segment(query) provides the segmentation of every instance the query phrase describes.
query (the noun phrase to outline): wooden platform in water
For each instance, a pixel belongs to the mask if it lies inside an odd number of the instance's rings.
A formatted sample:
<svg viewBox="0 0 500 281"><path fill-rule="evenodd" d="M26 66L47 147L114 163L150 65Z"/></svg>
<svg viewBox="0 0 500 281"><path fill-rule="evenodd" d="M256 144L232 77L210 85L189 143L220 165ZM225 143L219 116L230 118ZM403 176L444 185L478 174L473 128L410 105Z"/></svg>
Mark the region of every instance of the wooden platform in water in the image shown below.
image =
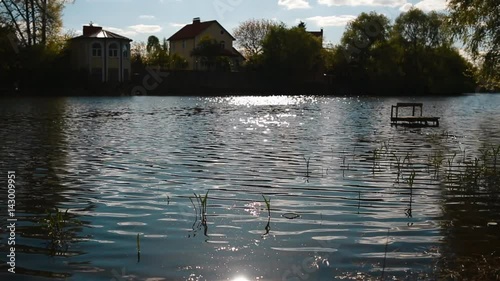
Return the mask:
<svg viewBox="0 0 500 281"><path fill-rule="evenodd" d="M439 121L440 117L423 116L423 110L422 112L423 103L397 103L396 105L391 106L391 125L404 125L408 126L431 127L439 127ZM412 115L399 116L399 108L408 108L410 107L412 108ZM416 115L417 110L420 111L420 115Z"/></svg>

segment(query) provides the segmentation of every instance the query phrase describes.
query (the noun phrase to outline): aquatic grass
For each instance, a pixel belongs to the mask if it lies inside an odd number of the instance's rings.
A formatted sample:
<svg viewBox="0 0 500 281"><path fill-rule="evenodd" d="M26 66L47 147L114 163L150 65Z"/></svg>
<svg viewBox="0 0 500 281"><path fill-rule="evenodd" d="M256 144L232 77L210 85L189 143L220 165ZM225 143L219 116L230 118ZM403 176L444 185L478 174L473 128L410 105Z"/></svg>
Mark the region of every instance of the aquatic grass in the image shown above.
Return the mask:
<svg viewBox="0 0 500 281"><path fill-rule="evenodd" d="M341 158L342 160L342 166L344 166L346 162L347 154L346 156L346 151L344 150L343 149Z"/></svg>
<svg viewBox="0 0 500 281"><path fill-rule="evenodd" d="M264 200L268 213L268 219L267 223L265 227L265 233L261 236L265 236L269 234L270 230L270 224L271 214L270 209L271 211L271 205L270 203L271 199L264 196L264 194L261 194Z"/></svg>
<svg viewBox="0 0 500 281"><path fill-rule="evenodd" d="M408 168L411 164L411 160L412 154L411 152L407 152L407 153L404 159L403 160L403 164L406 163L406 165Z"/></svg>
<svg viewBox="0 0 500 281"><path fill-rule="evenodd" d="M140 242L140 233L138 233L136 237L136 242L137 254L137 258L138 258L137 262L140 262L140 255L141 251Z"/></svg>
<svg viewBox="0 0 500 281"><path fill-rule="evenodd" d="M456 156L456 151L451 158L447 159L448 166L447 173L447 181L450 182L451 182L452 177L453 173L453 168L454 160Z"/></svg>
<svg viewBox="0 0 500 281"><path fill-rule="evenodd" d="M270 211L271 207L270 202L271 199L270 198L266 198L263 193L262 196L266 205L266 206L268 213L268 217L271 217L271 213Z"/></svg>
<svg viewBox="0 0 500 281"><path fill-rule="evenodd" d="M306 163L306 178L309 178L310 176L309 168L310 164L310 157L306 159L306 158L304 155L303 157Z"/></svg>
<svg viewBox="0 0 500 281"><path fill-rule="evenodd" d="M466 160L466 148L463 148L463 150L460 144L458 144L460 152L462 153L463 157L462 162L465 162Z"/></svg>
<svg viewBox="0 0 500 281"><path fill-rule="evenodd" d="M196 236L196 232L200 230L202 226L204 229L204 234L207 238L208 236L207 214L208 196L209 191L208 189L206 193L203 197L201 196L203 195L194 193L194 195L198 205L198 209L196 206L193 201L191 197L189 197L190 200L195 210L196 216L195 215L195 220L192 226L193 237Z"/></svg>
<svg viewBox="0 0 500 281"><path fill-rule="evenodd" d="M377 161L380 157L379 155L378 148L375 148L372 153L373 154L372 157L372 174L375 174L375 169L377 165Z"/></svg>
<svg viewBox="0 0 500 281"><path fill-rule="evenodd" d="M390 154L390 140L386 141L382 141L379 148L380 154L383 154L384 156L385 157ZM382 152L383 150L383 153Z"/></svg>
<svg viewBox="0 0 500 281"><path fill-rule="evenodd" d="M70 229L67 228L73 225L82 225L78 220L71 219L68 214L69 209L63 212L63 211L57 208L52 209L54 210L47 210L46 215L40 222L43 228L47 231L47 235L49 239L49 246L51 255L57 255L58 253L67 251L69 244L72 239L72 234Z"/></svg>
<svg viewBox="0 0 500 281"><path fill-rule="evenodd" d="M384 280L385 271L386 265L386 261L388 248L389 240L389 235L390 229L388 229L387 232L385 247L384 252L383 266L382 269L381 280Z"/></svg>
<svg viewBox="0 0 500 281"><path fill-rule="evenodd" d="M429 164L433 167L434 173L434 177L437 178L439 173L440 168L444 160L444 156L443 151L439 150L440 151L435 151L433 155L430 157L429 158Z"/></svg>
<svg viewBox="0 0 500 281"><path fill-rule="evenodd" d="M392 153L392 154L396 161L397 175L396 183L397 182L398 184L400 179L402 168L402 164L401 160L402 156L398 157L395 153Z"/></svg>
<svg viewBox="0 0 500 281"><path fill-rule="evenodd" d="M497 165L498 156L500 155L500 145L499 145L495 148L496 147L492 147L493 165L493 167L496 171Z"/></svg>
<svg viewBox="0 0 500 281"><path fill-rule="evenodd" d="M414 182L416 175L415 171L412 171L410 175L405 181L406 181L408 185L410 190L409 199L409 207L405 210L405 214L410 218L412 217L412 204L413 192L413 188Z"/></svg>
<svg viewBox="0 0 500 281"><path fill-rule="evenodd" d="M209 190L208 190L203 198L201 195L202 194L198 194L194 193L196 199L199 204L200 210L200 215L201 213L204 217L206 215L207 211L207 203Z"/></svg>
<svg viewBox="0 0 500 281"><path fill-rule="evenodd" d="M361 200L361 191L358 191L358 214L360 214L360 210Z"/></svg>

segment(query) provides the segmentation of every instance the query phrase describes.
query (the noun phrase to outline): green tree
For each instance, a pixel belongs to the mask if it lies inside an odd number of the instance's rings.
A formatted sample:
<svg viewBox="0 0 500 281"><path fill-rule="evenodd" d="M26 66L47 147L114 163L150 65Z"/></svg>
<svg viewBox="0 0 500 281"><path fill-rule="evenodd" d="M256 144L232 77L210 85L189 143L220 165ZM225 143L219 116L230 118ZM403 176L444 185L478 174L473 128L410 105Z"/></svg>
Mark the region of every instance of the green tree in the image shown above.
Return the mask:
<svg viewBox="0 0 500 281"><path fill-rule="evenodd" d="M162 68L169 68L170 59L168 52L168 41L164 38L161 44L158 37L152 35L148 37L146 48L146 58L145 60L147 65L156 66Z"/></svg>
<svg viewBox="0 0 500 281"><path fill-rule="evenodd" d="M170 69L175 70L183 70L187 68L188 67L188 63L186 59L182 57L177 54L174 54L170 56Z"/></svg>
<svg viewBox="0 0 500 281"><path fill-rule="evenodd" d="M63 0L2 0L0 4L0 19L15 29L20 45L26 46L45 45L59 35L62 27L62 11L67 1Z"/></svg>
<svg viewBox="0 0 500 281"><path fill-rule="evenodd" d="M461 39L474 59L483 62L477 75L480 81L487 89L500 89L500 5L498 0L450 0L448 3L449 17L453 32L457 37Z"/></svg>
<svg viewBox="0 0 500 281"><path fill-rule="evenodd" d="M471 66L452 46L452 41L443 16L433 12L427 13L414 9L401 14L392 26L387 17L375 13L363 14L347 25L340 44L330 49L327 58L328 73L335 79L334 85L347 89L351 92L370 94L381 94L385 93L398 94L437 93L461 93L473 90L473 83L470 73Z"/></svg>
<svg viewBox="0 0 500 281"><path fill-rule="evenodd" d="M390 35L391 27L389 19L385 16L374 12L366 13L363 12L354 20L348 23L341 39L341 46L347 59L354 62L354 63L365 64L369 58L372 49L387 41Z"/></svg>
<svg viewBox="0 0 500 281"><path fill-rule="evenodd" d="M147 42L146 49L148 53L151 53L158 52L161 48L160 42L158 37L152 35L148 37Z"/></svg>
<svg viewBox="0 0 500 281"><path fill-rule="evenodd" d="M289 78L302 78L306 75L316 74L320 71L323 71L322 44L319 39L307 32L303 28L297 27L288 28L283 24L271 27L269 32L263 42L262 64L264 69L276 77Z"/></svg>
<svg viewBox="0 0 500 281"><path fill-rule="evenodd" d="M434 49L439 48L453 52L451 48L452 41L446 25L444 16L435 12L425 13L418 9L413 8L397 17L393 29L393 35L392 39L404 49L400 61L405 82L410 93L428 93L431 89L431 77L437 74L433 62L428 58L439 59L441 58L434 56Z"/></svg>
<svg viewBox="0 0 500 281"><path fill-rule="evenodd" d="M208 70L227 70L227 63L230 63L226 60L221 58L223 55L223 50L218 42L214 39L207 35L207 36L201 38L196 47L192 51L190 55L196 58L201 64L204 67Z"/></svg>

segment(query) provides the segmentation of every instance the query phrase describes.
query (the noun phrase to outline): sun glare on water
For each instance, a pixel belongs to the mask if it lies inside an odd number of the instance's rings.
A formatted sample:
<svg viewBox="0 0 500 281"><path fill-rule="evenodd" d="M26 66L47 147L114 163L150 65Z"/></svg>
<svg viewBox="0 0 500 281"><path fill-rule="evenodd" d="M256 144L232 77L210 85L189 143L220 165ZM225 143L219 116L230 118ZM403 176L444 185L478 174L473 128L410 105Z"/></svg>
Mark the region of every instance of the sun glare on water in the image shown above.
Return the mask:
<svg viewBox="0 0 500 281"><path fill-rule="evenodd" d="M239 276L232 280L233 281L248 281L250 280L243 276Z"/></svg>

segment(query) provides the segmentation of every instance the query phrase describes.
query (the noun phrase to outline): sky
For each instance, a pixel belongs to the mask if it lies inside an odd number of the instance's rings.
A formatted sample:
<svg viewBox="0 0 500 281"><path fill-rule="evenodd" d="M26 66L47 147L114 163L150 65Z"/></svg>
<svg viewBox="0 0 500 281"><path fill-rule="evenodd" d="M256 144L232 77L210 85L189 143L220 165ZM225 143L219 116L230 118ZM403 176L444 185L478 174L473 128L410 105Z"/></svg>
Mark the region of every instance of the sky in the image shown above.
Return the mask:
<svg viewBox="0 0 500 281"><path fill-rule="evenodd" d="M91 23L101 26L105 29L130 38L136 41L146 41L150 35L154 35L161 39L170 37L184 25L192 22L193 18L200 17L201 21L216 20L231 33L241 22L250 19L270 19L285 23L289 26L297 25L300 21L305 22L308 31L318 31L323 27L325 43L331 43L335 44L339 42L347 22L357 17L360 13L374 11L385 15L393 21L402 11L408 11L413 5L424 11L444 11L446 7L446 0L64 0L67 4L63 16L64 30L81 34L82 26Z"/></svg>

